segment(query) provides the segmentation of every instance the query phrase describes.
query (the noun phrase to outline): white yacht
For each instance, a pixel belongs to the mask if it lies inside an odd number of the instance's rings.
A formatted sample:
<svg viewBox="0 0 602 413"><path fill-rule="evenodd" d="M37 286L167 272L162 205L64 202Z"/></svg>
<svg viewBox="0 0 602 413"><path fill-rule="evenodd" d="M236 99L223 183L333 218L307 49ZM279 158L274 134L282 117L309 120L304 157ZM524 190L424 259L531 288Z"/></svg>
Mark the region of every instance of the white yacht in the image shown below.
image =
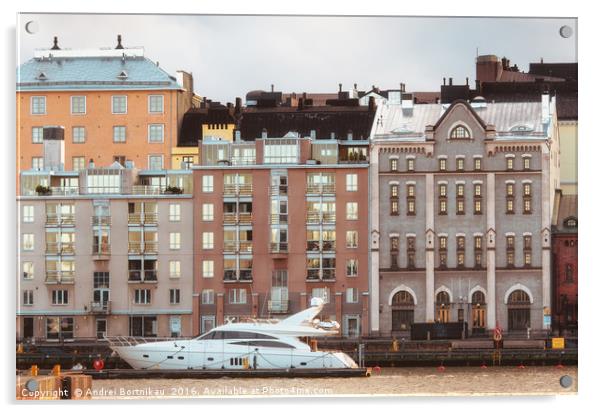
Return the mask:
<svg viewBox="0 0 602 413"><path fill-rule="evenodd" d="M194 339L146 342L133 338L114 337L108 338L112 349L124 360L135 369L278 369L301 368L358 368L357 363L346 354L341 352L315 351L300 339L306 337L318 337L338 334L339 325L335 322L321 322L315 318L324 306L323 300L313 297L310 307L283 320L256 320L240 323L226 323Z"/></svg>

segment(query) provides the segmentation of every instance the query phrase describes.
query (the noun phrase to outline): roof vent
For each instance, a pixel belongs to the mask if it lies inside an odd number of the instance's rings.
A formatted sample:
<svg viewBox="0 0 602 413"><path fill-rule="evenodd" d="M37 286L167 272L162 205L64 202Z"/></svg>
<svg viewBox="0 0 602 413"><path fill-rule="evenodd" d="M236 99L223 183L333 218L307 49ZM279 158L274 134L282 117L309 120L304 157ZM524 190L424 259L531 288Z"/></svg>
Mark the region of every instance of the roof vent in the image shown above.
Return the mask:
<svg viewBox="0 0 602 413"><path fill-rule="evenodd" d="M121 42L122 38L120 34L118 34L117 39L118 44L117 45L115 49L124 49L124 47L123 47Z"/></svg>
<svg viewBox="0 0 602 413"><path fill-rule="evenodd" d="M58 45L58 38L59 37L55 36L54 35L53 46L50 50L60 50L60 47Z"/></svg>
<svg viewBox="0 0 602 413"><path fill-rule="evenodd" d="M37 77L38 80L47 80L47 77L45 73L44 72L40 72L38 76Z"/></svg>
<svg viewBox="0 0 602 413"><path fill-rule="evenodd" d="M476 96L471 102L471 107L475 109L484 108L488 107L487 106L487 104L485 98L481 96Z"/></svg>
<svg viewBox="0 0 602 413"><path fill-rule="evenodd" d="M121 71L119 75L116 77L119 79L124 80L128 78L128 76L126 71Z"/></svg>

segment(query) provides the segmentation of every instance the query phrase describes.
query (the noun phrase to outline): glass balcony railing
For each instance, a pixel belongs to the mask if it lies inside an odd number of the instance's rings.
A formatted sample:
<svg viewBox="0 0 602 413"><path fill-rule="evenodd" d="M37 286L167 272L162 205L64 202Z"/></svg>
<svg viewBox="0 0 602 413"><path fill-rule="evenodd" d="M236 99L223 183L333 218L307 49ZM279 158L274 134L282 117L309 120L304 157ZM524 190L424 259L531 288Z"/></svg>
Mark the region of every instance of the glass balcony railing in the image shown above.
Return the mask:
<svg viewBox="0 0 602 413"><path fill-rule="evenodd" d="M307 211L307 217L306 222L309 224L331 224L336 223L336 214L337 213L333 212Z"/></svg>
<svg viewBox="0 0 602 413"><path fill-rule="evenodd" d="M146 241L143 243L139 241L129 241L128 244L128 254L158 254L158 242L154 241Z"/></svg>
<svg viewBox="0 0 602 413"><path fill-rule="evenodd" d="M319 269L315 268L311 268L307 270L307 274L306 281L336 281L335 272L335 268L327 268Z"/></svg>
<svg viewBox="0 0 602 413"><path fill-rule="evenodd" d="M57 271L51 270L46 272L46 276L45 283L50 284L73 284L75 280L75 271Z"/></svg>
<svg viewBox="0 0 602 413"><path fill-rule="evenodd" d="M46 219L46 225L52 226L57 225L75 225L75 214L47 214Z"/></svg>
<svg viewBox="0 0 602 413"><path fill-rule="evenodd" d="M273 253L288 253L288 243L284 242L273 242L271 243L270 244L270 252Z"/></svg>
<svg viewBox="0 0 602 413"><path fill-rule="evenodd" d="M128 214L128 224L137 225L157 225L157 213L148 212L146 213L132 213Z"/></svg>
<svg viewBox="0 0 602 413"><path fill-rule="evenodd" d="M157 275L157 270L128 270L128 282L158 282Z"/></svg>
<svg viewBox="0 0 602 413"><path fill-rule="evenodd" d="M223 219L224 225L250 224L252 221L252 213L248 212L234 213L229 212L223 214Z"/></svg>
<svg viewBox="0 0 602 413"><path fill-rule="evenodd" d="M240 242L232 241L224 241L224 245L223 250L225 252L237 252L248 253L252 252L252 241L238 241Z"/></svg>
<svg viewBox="0 0 602 413"><path fill-rule="evenodd" d="M334 252L336 248L336 241L316 240L309 240L311 241L307 241L307 251L320 251L327 252L332 251Z"/></svg>
<svg viewBox="0 0 602 413"><path fill-rule="evenodd" d="M91 221L93 226L110 226L111 224L111 216L92 216Z"/></svg>
<svg viewBox="0 0 602 413"><path fill-rule="evenodd" d="M235 196L251 196L252 194L253 188L252 184L224 184L224 195Z"/></svg>
<svg viewBox="0 0 602 413"><path fill-rule="evenodd" d="M286 214L271 214L270 217L270 223L273 224L287 224L288 222L288 215Z"/></svg>
<svg viewBox="0 0 602 413"><path fill-rule="evenodd" d="M110 255L111 250L110 246L111 245L107 243L103 243L101 244L93 244L92 253L94 255Z"/></svg>
<svg viewBox="0 0 602 413"><path fill-rule="evenodd" d="M242 269L238 270L232 269L224 269L224 282L252 282L252 269Z"/></svg>
<svg viewBox="0 0 602 413"><path fill-rule="evenodd" d="M287 313L288 311L289 305L289 301L287 300L269 300L268 303L268 312L273 313Z"/></svg>
<svg viewBox="0 0 602 413"><path fill-rule="evenodd" d="M309 194L334 194L335 192L335 184L333 183L324 183L320 184L307 184L306 193Z"/></svg>
<svg viewBox="0 0 602 413"><path fill-rule="evenodd" d="M46 242L46 254L58 255L61 254L75 254L75 243L55 242Z"/></svg>
<svg viewBox="0 0 602 413"><path fill-rule="evenodd" d="M111 309L111 302L109 301L94 301L90 302L89 312L95 314L109 314Z"/></svg>

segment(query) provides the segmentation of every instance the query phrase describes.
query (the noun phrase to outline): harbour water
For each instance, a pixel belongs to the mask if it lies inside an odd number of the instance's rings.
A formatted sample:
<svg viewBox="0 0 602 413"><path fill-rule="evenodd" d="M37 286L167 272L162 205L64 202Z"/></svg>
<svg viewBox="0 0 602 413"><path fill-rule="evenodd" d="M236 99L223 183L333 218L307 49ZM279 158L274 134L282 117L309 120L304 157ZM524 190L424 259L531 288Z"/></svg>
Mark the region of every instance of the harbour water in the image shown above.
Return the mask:
<svg viewBox="0 0 602 413"><path fill-rule="evenodd" d="M442 371L433 367L407 368L383 368L379 374L375 372L371 377L351 378L313 378L309 379L297 378L193 379L101 380L93 381L93 399L144 399L167 398L230 397L262 396L267 397L333 396L356 395L364 396L377 395L412 396L436 395L445 396L547 395L564 394L577 394L577 366L567 366L561 369L552 366L540 367L526 366L523 370L516 367L449 367ZM569 387L563 387L560 383L561 376L569 376L572 382Z"/></svg>

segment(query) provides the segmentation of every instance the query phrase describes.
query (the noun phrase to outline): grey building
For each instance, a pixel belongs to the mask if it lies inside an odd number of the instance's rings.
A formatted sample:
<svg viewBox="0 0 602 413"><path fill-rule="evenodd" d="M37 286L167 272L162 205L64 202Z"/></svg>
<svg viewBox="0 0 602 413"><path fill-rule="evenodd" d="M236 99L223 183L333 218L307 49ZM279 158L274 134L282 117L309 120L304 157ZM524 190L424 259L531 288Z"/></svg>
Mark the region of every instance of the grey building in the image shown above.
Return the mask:
<svg viewBox="0 0 602 413"><path fill-rule="evenodd" d="M555 97L543 94L540 102L515 102L489 103L478 97L469 102L460 100L449 104L415 104L411 94L404 94L401 103L379 105L371 135L370 217L371 233L371 333L388 336L408 334L412 322L467 322L471 334L488 331L498 325L504 330L545 330L544 315L550 310L550 225L554 190L559 187L559 150Z"/></svg>

